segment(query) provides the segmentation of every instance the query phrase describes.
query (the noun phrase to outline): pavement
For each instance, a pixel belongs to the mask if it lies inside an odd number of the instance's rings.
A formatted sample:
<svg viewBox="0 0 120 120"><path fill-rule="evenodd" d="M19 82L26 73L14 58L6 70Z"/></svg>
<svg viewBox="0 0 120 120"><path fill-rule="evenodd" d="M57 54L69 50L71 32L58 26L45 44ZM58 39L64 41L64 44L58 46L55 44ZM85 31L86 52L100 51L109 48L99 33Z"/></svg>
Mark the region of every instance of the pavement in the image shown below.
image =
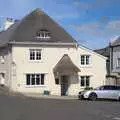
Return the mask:
<svg viewBox="0 0 120 120"><path fill-rule="evenodd" d="M120 120L120 102L114 101L82 101L75 99L49 99L43 98L45 99L40 98L38 99L30 97L12 96L4 95L0 95L0 120Z"/></svg>
<svg viewBox="0 0 120 120"><path fill-rule="evenodd" d="M62 96L48 95L44 95L37 93L23 93L24 96L33 98L44 99L52 99L65 100L74 100L79 98L76 96Z"/></svg>

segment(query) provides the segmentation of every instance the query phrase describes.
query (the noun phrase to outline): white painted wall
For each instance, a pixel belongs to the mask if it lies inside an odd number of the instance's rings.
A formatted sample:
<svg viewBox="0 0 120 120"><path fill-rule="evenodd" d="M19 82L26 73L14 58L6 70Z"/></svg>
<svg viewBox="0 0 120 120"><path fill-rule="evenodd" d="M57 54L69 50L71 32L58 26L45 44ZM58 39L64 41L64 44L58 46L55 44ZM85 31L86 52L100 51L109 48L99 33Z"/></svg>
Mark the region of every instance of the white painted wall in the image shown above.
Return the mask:
<svg viewBox="0 0 120 120"><path fill-rule="evenodd" d="M78 49L74 48L64 47L60 46L54 47L47 46L41 47L37 45L31 46L26 46L26 47L21 45L21 46L14 45L12 48L12 54L13 60L16 65L12 70L12 88L14 91L27 92L33 92L40 93L42 94L44 90L50 90L51 94L54 95L61 95L61 89L60 85L56 85L55 82L53 73L53 69L58 62L63 56L64 54L68 54L69 56L72 60L75 65L79 67L81 71L79 74L80 75L90 75L91 77L90 86L92 87L96 87L105 83L106 69L106 59L95 53L83 47L79 47ZM34 87L29 87L25 85L26 81L26 73L45 73L45 84L44 86ZM69 83L70 83L68 91L69 96L70 95L77 95L79 91L83 89L83 88L80 87L80 82L77 75L70 75ZM29 59L29 48L42 49L42 60L39 62L31 62ZM80 63L80 54L86 54L91 55L91 64L88 66L81 66Z"/></svg>

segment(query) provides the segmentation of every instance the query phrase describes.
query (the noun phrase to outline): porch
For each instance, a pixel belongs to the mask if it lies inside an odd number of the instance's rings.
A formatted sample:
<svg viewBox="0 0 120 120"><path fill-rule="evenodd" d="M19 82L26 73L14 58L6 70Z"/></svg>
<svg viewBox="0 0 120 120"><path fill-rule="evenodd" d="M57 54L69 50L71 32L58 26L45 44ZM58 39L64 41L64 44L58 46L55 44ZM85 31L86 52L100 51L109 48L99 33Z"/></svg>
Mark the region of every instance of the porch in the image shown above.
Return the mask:
<svg viewBox="0 0 120 120"><path fill-rule="evenodd" d="M62 58L60 60L56 65L53 70L54 75L56 84L58 79L60 84L61 90L61 96L68 96L69 94L69 88L71 84L79 84L78 79L79 79L78 76L78 72L80 72L80 69L73 63L71 59L68 55L69 54L64 54Z"/></svg>

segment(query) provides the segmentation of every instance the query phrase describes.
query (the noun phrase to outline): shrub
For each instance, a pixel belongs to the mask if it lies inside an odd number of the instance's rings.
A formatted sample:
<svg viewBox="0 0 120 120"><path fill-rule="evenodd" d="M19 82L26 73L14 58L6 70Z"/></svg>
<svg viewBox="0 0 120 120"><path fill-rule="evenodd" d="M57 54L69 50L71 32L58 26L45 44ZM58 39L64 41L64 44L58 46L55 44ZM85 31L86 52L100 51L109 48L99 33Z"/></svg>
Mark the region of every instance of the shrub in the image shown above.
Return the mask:
<svg viewBox="0 0 120 120"><path fill-rule="evenodd" d="M85 90L93 90L93 87L87 87L85 88L83 89Z"/></svg>

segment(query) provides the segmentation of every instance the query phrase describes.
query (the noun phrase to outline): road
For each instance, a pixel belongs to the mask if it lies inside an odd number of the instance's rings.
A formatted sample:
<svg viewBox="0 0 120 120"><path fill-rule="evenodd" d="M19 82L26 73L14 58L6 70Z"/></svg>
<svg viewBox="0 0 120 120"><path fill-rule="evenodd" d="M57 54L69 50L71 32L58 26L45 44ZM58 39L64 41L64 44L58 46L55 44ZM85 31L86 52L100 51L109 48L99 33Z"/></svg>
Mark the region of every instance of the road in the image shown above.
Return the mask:
<svg viewBox="0 0 120 120"><path fill-rule="evenodd" d="M114 101L88 101L70 100L61 100L43 99L37 99L21 97L5 96L1 95L0 98L0 120L120 120L120 102Z"/></svg>

